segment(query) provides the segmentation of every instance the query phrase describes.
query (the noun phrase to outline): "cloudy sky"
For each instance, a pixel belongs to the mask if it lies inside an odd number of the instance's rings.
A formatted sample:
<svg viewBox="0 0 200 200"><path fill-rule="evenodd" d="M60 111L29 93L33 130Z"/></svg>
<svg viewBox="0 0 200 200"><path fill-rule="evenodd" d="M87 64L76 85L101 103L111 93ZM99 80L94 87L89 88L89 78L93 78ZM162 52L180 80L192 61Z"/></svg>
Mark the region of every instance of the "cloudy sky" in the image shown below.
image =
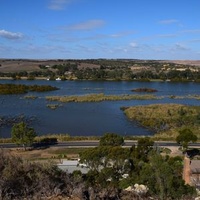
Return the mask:
<svg viewBox="0 0 200 200"><path fill-rule="evenodd" d="M195 60L200 59L200 0L0 0L0 58L22 58L45 59L75 59L98 58L121 58L144 59L190 59Z"/></svg>

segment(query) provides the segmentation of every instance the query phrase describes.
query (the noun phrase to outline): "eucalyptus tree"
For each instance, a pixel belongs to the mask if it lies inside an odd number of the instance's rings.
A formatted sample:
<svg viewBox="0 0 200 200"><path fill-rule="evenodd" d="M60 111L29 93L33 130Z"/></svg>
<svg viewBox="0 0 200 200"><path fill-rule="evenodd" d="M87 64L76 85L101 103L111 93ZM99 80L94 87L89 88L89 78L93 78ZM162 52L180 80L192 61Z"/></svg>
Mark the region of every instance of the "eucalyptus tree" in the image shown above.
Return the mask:
<svg viewBox="0 0 200 200"><path fill-rule="evenodd" d="M117 134L113 133L105 133L100 139L100 146L118 146L123 145L124 141L123 137Z"/></svg>
<svg viewBox="0 0 200 200"><path fill-rule="evenodd" d="M188 146L189 142L193 142L193 143L197 141L198 138L197 137L190 129L186 128L187 129L184 129L180 131L179 130L179 134L176 138L177 143L181 145L183 148L183 150L187 150L188 148Z"/></svg>
<svg viewBox="0 0 200 200"><path fill-rule="evenodd" d="M34 139L36 136L37 135L35 131L32 127L29 127L25 122L22 122L15 124L12 128L11 132L12 136L12 141L19 145L23 145L23 146L26 151L26 146L29 145L31 145L33 143Z"/></svg>

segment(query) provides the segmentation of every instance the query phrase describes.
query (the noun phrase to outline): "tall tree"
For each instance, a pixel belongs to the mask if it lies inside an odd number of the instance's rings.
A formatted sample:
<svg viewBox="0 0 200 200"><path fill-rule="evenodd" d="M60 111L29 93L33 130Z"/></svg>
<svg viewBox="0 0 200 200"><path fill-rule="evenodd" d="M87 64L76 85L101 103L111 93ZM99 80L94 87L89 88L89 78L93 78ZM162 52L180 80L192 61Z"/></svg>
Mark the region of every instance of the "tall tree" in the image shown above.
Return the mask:
<svg viewBox="0 0 200 200"><path fill-rule="evenodd" d="M24 122L22 122L15 124L12 128L11 135L12 133L12 141L19 145L23 145L26 151L26 146L29 145L31 145L33 143L35 136L36 138L36 133L34 129L30 127Z"/></svg>
<svg viewBox="0 0 200 200"><path fill-rule="evenodd" d="M150 156L150 158L149 163L145 163L145 165L142 169L140 173L140 181L148 187L149 189L150 194L158 199L162 200L171 199L187 199L188 196L192 197L195 193L195 188L188 185L185 185L184 180L183 182L181 173L176 173L181 170L180 169L180 161L177 159L168 159L168 157L163 157L163 156L156 153L155 153Z"/></svg>
<svg viewBox="0 0 200 200"><path fill-rule="evenodd" d="M119 146L123 144L124 142L124 141L123 137L114 133L106 133L102 138L101 136L100 142L100 146Z"/></svg>
<svg viewBox="0 0 200 200"><path fill-rule="evenodd" d="M154 142L151 138L147 137L143 138L141 138L138 140L137 149L137 158L138 158L144 161L147 161L147 159L149 152L153 149L154 143Z"/></svg>
<svg viewBox="0 0 200 200"><path fill-rule="evenodd" d="M180 131L179 130L179 134L176 138L177 143L182 145L183 149L186 150L187 150L189 142L193 142L193 143L197 141L198 138L197 137L190 129L186 128L187 129L184 129Z"/></svg>

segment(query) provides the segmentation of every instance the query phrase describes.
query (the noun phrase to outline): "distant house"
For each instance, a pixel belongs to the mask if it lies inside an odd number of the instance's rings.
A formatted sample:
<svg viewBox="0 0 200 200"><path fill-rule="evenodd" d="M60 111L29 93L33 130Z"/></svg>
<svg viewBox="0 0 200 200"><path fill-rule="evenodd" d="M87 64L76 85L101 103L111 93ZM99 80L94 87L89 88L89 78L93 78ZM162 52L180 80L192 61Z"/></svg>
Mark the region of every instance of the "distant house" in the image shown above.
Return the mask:
<svg viewBox="0 0 200 200"><path fill-rule="evenodd" d="M67 171L68 173L72 173L77 170L79 170L84 174L86 174L89 170L90 169L86 166L78 162L80 161L76 160L61 160L61 163L57 164L58 167L64 171Z"/></svg>
<svg viewBox="0 0 200 200"><path fill-rule="evenodd" d="M191 159L186 156L185 155L184 161L183 178L186 184L188 184L197 188L200 189L200 160L198 159Z"/></svg>
<svg viewBox="0 0 200 200"><path fill-rule="evenodd" d="M200 189L200 160L191 160L190 165L190 179L191 185L195 186L196 188Z"/></svg>

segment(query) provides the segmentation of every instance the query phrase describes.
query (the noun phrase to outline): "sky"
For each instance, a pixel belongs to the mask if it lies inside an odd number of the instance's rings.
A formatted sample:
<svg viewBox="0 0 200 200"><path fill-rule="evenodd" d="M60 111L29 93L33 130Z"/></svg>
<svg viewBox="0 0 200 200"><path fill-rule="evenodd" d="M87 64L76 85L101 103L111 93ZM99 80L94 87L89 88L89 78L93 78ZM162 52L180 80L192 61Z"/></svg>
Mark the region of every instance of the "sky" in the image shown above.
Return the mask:
<svg viewBox="0 0 200 200"><path fill-rule="evenodd" d="M0 58L48 59L96 59L100 58L113 59L119 58L122 59L145 59L168 60L200 60L200 0L0 0Z"/></svg>

